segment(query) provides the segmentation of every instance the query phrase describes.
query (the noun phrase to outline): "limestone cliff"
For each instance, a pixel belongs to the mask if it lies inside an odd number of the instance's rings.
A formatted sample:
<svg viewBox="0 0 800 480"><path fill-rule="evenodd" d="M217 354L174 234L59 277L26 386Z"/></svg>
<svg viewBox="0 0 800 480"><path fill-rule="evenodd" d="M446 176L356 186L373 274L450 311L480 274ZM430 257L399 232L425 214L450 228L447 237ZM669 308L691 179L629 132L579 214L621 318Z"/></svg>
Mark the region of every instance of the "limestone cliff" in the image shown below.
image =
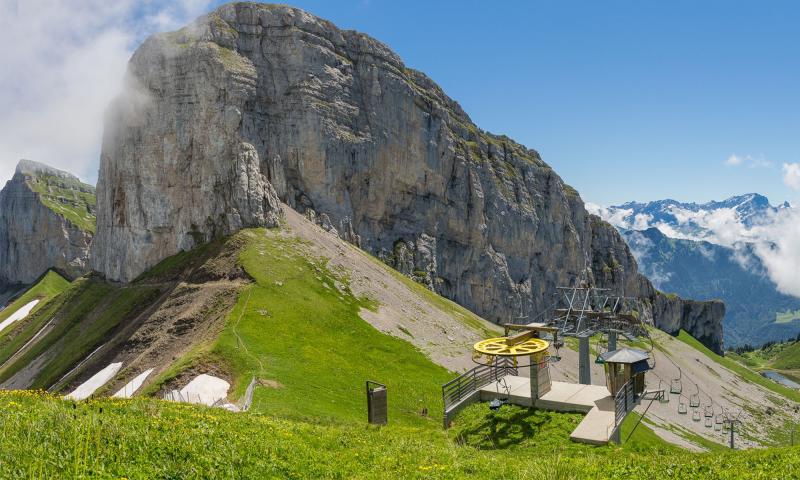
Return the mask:
<svg viewBox="0 0 800 480"><path fill-rule="evenodd" d="M686 327L716 351L721 348L723 304L688 302L659 294L637 271L636 262L614 228L585 211L582 200L533 150L477 128L460 106L425 75L406 67L398 56L380 42L357 32L340 30L332 24L292 7L242 3L226 5L177 32L150 37L129 62L129 92L114 104L106 128L98 187L99 216L94 265L112 279L128 281L166 256L242 226L272 224L277 220L279 199L451 299L495 322L536 314L549 306L556 286L573 284L580 275L596 285L614 288L628 296L644 296L655 324L670 332Z"/></svg>
<svg viewBox="0 0 800 480"><path fill-rule="evenodd" d="M89 251L95 225L95 188L84 184L71 174L28 160L21 160L18 165L15 174L0 193L0 285L30 284L52 267L71 279L89 271Z"/></svg>

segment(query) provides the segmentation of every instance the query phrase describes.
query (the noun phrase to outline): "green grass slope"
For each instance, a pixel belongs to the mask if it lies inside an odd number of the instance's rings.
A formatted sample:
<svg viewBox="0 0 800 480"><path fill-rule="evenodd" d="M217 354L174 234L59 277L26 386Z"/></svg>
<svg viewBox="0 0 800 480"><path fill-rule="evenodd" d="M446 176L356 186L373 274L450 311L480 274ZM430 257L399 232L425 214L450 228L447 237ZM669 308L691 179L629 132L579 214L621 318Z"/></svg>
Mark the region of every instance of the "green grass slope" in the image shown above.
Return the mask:
<svg viewBox="0 0 800 480"><path fill-rule="evenodd" d="M5 381L30 364L42 354L47 353L40 371L33 382L32 388L49 388L73 366L85 358L88 354L102 343L116 326L158 293L155 288L134 286L126 288L116 287L95 278L79 278L42 307L15 325L10 334L0 337L0 364L4 364L0 371L0 382ZM49 323L51 327L22 354L6 362Z"/></svg>
<svg viewBox="0 0 800 480"><path fill-rule="evenodd" d="M800 341L796 340L775 343L771 342L766 344L760 348L753 349L749 348L740 348L733 351L726 352L726 356L740 363L745 366L757 371L766 370L775 370L790 379L800 383Z"/></svg>
<svg viewBox="0 0 800 480"><path fill-rule="evenodd" d="M28 175L27 183L31 190L39 194L39 198L43 205L70 221L75 226L82 230L94 233L96 229L96 217L94 213L96 206L95 187L85 184L74 178L67 178L40 173L36 175Z"/></svg>
<svg viewBox="0 0 800 480"><path fill-rule="evenodd" d="M259 413L235 414L220 410L148 399L124 400L101 399L77 404L33 392L0 392L0 426L4 433L0 440L0 478L252 478L309 479L329 478L534 479L611 479L634 478L738 479L797 478L800 473L800 451L796 448L765 449L707 454L678 453L658 448L647 448L639 451L618 447L595 447L550 443L518 445L514 448L482 448L458 442L457 432L393 425L379 429L357 424L348 425L302 422ZM558 424L543 427L560 431Z"/></svg>
<svg viewBox="0 0 800 480"><path fill-rule="evenodd" d="M141 478L625 478L658 476L672 478L770 478L776 471L787 477L800 474L800 454L790 448L694 455L664 442L642 421L627 439L639 417L631 415L622 426L623 446L597 447L570 442L569 435L583 416L507 406L493 412L484 404L471 405L456 418L450 431L441 430L441 384L455 375L432 362L422 351L400 338L382 333L358 316L362 309L376 309L375 300L356 297L348 286L348 272L329 267L326 260L309 255L307 245L283 229L253 229L234 235L239 266L253 281L242 290L219 335L198 346L173 364L150 389L151 393L185 370L195 371L213 362L235 382L233 396L241 395L252 377L260 380L250 412L239 413L143 398L132 400L100 399L76 404L37 392L0 392L0 429L0 477ZM20 325L14 335L0 339L0 359L10 355L54 316L58 324L23 356L0 371L0 380L8 378L44 351L52 352L35 385L47 387L106 339L114 329L159 295L155 280L172 278L203 251L171 257L137 282L123 288L87 277L69 284L52 277L38 287L52 298ZM389 386L390 426L379 428L366 425L364 380L381 381ZM684 333L680 339L720 362L732 362L709 351ZM734 362L730 368L741 375L759 375ZM451 308L450 304L431 302L431 308Z"/></svg>
<svg viewBox="0 0 800 480"><path fill-rule="evenodd" d="M48 301L68 288L71 283L53 271L49 271L32 286L0 312L0 322L5 320L22 307L38 298L39 302L30 313L33 314L46 305ZM0 332L0 339L9 332L13 330L13 325Z"/></svg>
<svg viewBox="0 0 800 480"><path fill-rule="evenodd" d="M346 273L330 271L324 259L310 257L299 240L283 231L258 229L241 232L238 236L247 240L238 262L253 279L253 284L244 291L229 316L224 331L212 345L200 348L178 363L180 368L172 369L168 375L177 375L181 369L210 362L223 365L234 379L234 396L241 395L253 376L260 379L264 385L256 390L252 409L289 418L329 422L362 422L366 413L365 380L372 380L387 384L389 391L389 416L394 424L439 426L441 422L441 385L455 375L431 361L424 353L405 341L378 331L359 316L359 310L377 308L371 299L356 298L348 287Z"/></svg>

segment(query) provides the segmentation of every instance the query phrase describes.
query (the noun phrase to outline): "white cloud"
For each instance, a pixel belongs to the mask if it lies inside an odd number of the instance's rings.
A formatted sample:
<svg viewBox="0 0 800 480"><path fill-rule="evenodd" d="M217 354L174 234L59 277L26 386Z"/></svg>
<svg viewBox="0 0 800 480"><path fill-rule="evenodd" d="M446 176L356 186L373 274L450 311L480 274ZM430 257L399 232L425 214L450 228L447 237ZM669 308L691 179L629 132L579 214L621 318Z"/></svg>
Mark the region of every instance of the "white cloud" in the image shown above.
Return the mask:
<svg viewBox="0 0 800 480"><path fill-rule="evenodd" d="M755 157L751 155L743 155L732 154L722 163L728 167L735 167L746 164L750 168L771 168L774 164L762 156Z"/></svg>
<svg viewBox="0 0 800 480"><path fill-rule="evenodd" d="M640 213L635 215L632 227L636 230L644 230L649 229L650 223L653 219L653 216L649 214Z"/></svg>
<svg viewBox="0 0 800 480"><path fill-rule="evenodd" d="M784 163L782 167L783 175L783 181L785 185L795 190L800 190L800 163Z"/></svg>
<svg viewBox="0 0 800 480"><path fill-rule="evenodd" d="M727 166L737 166L743 163L744 159L736 154L733 154L728 157L724 163Z"/></svg>
<svg viewBox="0 0 800 480"><path fill-rule="evenodd" d="M111 99L119 92L127 61L138 43L148 34L158 30L173 29L202 13L209 4L209 0L186 0L175 2L120 0L110 2L105 0L64 1L52 0L0 0L0 128L0 182L9 179L19 158L28 158L70 171L89 181L95 181L102 130L103 114Z"/></svg>
<svg viewBox="0 0 800 480"><path fill-rule="evenodd" d="M771 280L776 283L779 290L784 293L800 297L800 252L800 212L795 209L784 209L776 218L774 223L770 226L763 239L755 244L755 252L762 261Z"/></svg>
<svg viewBox="0 0 800 480"><path fill-rule="evenodd" d="M632 210L592 205L592 210L606 220L618 227L629 229L633 225L637 231L649 227L656 227L665 235L672 238L705 241L731 248L731 258L746 269L753 270L757 264L751 255L758 257L766 270L766 274L781 292L800 297L800 240L800 209L789 207L765 212L764 216L746 224L734 208L721 208L714 210L691 210L671 205L668 211L676 219L674 223L661 221L655 222L647 215L638 214L633 216ZM628 242L632 253L639 260L645 257L651 247L644 236L628 235ZM642 265L641 269L657 286L669 280L669 274L658 270L655 266ZM790 179L788 184L800 186L800 164L784 165L784 171L789 173ZM700 253L710 257L711 251L705 251L701 246Z"/></svg>

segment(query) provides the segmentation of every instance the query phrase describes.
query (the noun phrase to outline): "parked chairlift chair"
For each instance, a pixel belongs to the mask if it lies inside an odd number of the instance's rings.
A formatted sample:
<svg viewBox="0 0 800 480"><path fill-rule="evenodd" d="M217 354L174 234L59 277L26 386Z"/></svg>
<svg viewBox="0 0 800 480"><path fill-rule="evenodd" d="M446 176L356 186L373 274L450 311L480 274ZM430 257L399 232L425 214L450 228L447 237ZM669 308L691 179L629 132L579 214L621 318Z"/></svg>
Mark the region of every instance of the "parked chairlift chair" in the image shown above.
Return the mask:
<svg viewBox="0 0 800 480"><path fill-rule="evenodd" d="M678 412L679 414L683 415L687 414L688 410L687 409L686 403L684 402L682 397L679 397Z"/></svg>
<svg viewBox="0 0 800 480"><path fill-rule="evenodd" d="M548 355L545 360L550 363L555 363L560 361L561 357L559 353L559 349L564 345L563 341L557 340L555 336L551 345L555 350L555 355Z"/></svg>
<svg viewBox="0 0 800 480"><path fill-rule="evenodd" d="M700 407L699 385L695 384L697 392L693 394L690 396L689 405L690 407L695 408Z"/></svg>
<svg viewBox="0 0 800 480"><path fill-rule="evenodd" d="M675 394L681 394L682 390L682 383L681 379L682 375L680 368L679 369L679 374L678 378L672 380L670 386L670 393Z"/></svg>
<svg viewBox="0 0 800 480"><path fill-rule="evenodd" d="M707 418L713 418L714 416L714 410L712 405L707 405L704 409L704 416Z"/></svg>
<svg viewBox="0 0 800 480"><path fill-rule="evenodd" d="M498 396L499 397L494 399L489 402L489 409L493 411L497 410L501 407L508 402L508 399L510 395L510 389L506 381L505 377L500 377L502 378L497 379L495 385ZM501 386L505 390L506 394L506 398L500 398L500 390Z"/></svg>
<svg viewBox="0 0 800 480"><path fill-rule="evenodd" d="M701 418L700 411L696 409L693 409L692 420L696 422L699 422Z"/></svg>
<svg viewBox="0 0 800 480"><path fill-rule="evenodd" d="M596 364L600 364L601 365L605 363L601 356L603 352L600 350L602 350L602 346L600 340L600 338L598 338L596 352L597 350L597 355L594 363ZM608 350L607 345L606 347L606 353Z"/></svg>
<svg viewBox="0 0 800 480"><path fill-rule="evenodd" d="M669 403L669 394L663 386L662 387L663 383L659 378L659 390L661 390L661 395L659 399L659 402L663 404Z"/></svg>
<svg viewBox="0 0 800 480"><path fill-rule="evenodd" d="M716 431L718 432L722 430L722 424L720 423L715 423L714 426L714 431Z"/></svg>
<svg viewBox="0 0 800 480"><path fill-rule="evenodd" d="M706 428L710 428L713 426L713 422L711 418L706 418L705 421L705 426Z"/></svg>

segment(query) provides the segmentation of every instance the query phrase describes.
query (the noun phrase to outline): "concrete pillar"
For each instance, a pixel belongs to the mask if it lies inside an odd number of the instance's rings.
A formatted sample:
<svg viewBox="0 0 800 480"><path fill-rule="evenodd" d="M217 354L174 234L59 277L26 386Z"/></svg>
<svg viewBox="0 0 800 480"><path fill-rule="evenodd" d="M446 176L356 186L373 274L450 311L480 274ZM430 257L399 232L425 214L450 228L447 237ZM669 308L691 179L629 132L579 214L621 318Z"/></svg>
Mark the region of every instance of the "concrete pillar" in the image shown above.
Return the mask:
<svg viewBox="0 0 800 480"><path fill-rule="evenodd" d="M539 397L538 382L538 366L535 362L534 356L532 354L529 358L530 364L530 377L529 375L530 382L531 404L528 406L534 407L536 401Z"/></svg>
<svg viewBox="0 0 800 480"><path fill-rule="evenodd" d="M579 336L579 365L578 380L579 384L590 385L591 383L591 364L590 355L589 336Z"/></svg>
<svg viewBox="0 0 800 480"><path fill-rule="evenodd" d="M537 360L536 356L531 355L530 360L531 364L530 369L531 405L534 406L537 399L549 392L551 388L551 381L549 371L549 363L542 358ZM541 360L541 364L536 362Z"/></svg>
<svg viewBox="0 0 800 480"><path fill-rule="evenodd" d="M617 332L608 332L608 351L613 351L617 349Z"/></svg>

